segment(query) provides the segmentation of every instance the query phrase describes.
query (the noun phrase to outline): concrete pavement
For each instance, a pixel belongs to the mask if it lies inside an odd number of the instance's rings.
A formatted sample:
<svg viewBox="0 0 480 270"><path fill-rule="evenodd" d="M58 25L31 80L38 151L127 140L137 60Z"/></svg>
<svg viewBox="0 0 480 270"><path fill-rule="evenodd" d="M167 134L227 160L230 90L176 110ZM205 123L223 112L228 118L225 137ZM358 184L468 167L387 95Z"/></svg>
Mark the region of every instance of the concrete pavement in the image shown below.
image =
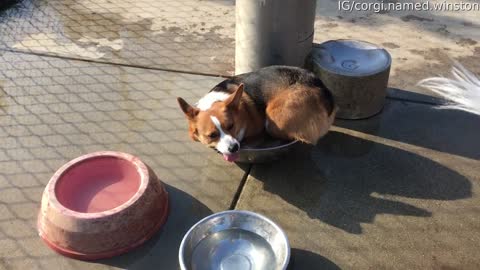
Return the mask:
<svg viewBox="0 0 480 270"><path fill-rule="evenodd" d="M234 35L234 1L152 0L133 1L61 0L34 1L26 0L0 13L0 269L177 269L177 247L185 231L203 216L233 207L263 213L279 223L286 230L292 245L292 269L479 269L480 261L476 251L480 248L479 145L479 118L468 113L434 109L439 101L415 86L418 79L449 72L452 58L458 59L474 72L480 73L478 62L480 37L478 12L342 12L337 9L338 1L318 1L315 42L339 38L362 39L385 46L393 56L388 103L382 113L368 120L356 121L337 121L331 133L316 147L300 147L279 163L239 167L225 162L214 152L188 140L185 121L174 98L181 96L192 102L221 80L218 76L233 73ZM142 158L168 186L172 205L169 219L164 228L142 247L123 256L96 262L82 262L58 256L43 245L36 233L35 222L43 188L55 170L65 162L84 153L107 149L129 152Z"/></svg>
<svg viewBox="0 0 480 270"><path fill-rule="evenodd" d="M209 86L218 83L219 79L193 75L123 67L8 52L2 52L0 63L1 77L0 135L2 142L0 146L0 254L2 267L9 269L80 269L103 266L99 264L82 263L56 255L42 244L35 230L36 220L42 192L51 175L65 162L85 153L102 150L115 150L134 154L150 165L162 181L168 184L172 204L168 221L164 228L143 250L152 250L140 255L128 255L104 262L104 264L132 269L139 265L156 266L174 269L177 264L176 254L182 236L192 224L210 213L228 209L244 174L243 170L233 164L226 163L211 150L190 142L186 132L186 120L177 106L175 98L180 95L192 102L200 97Z"/></svg>
<svg viewBox="0 0 480 270"><path fill-rule="evenodd" d="M302 147L278 164L256 165L252 169L237 205L237 209L248 209L268 215L286 229L294 247L329 259L323 261L328 266L333 264L340 269L477 269L480 263L477 253L480 238L478 197L480 156L478 138L480 134L478 127L479 117L460 112L435 110L429 105L391 101L387 105L382 114L368 120L358 121L337 121L336 125L317 147Z"/></svg>
<svg viewBox="0 0 480 270"><path fill-rule="evenodd" d="M14 8L6 10L0 18L0 48L24 52L85 59L105 62L190 72L230 75L234 72L235 7L233 0L159 0L120 0L116 1L94 0L81 0L41 1L23 0ZM317 1L314 42L319 43L332 39L350 38L364 40L384 46L391 54L393 59L390 86L411 91L424 92L415 85L419 80L429 76L440 74L446 75L449 71L452 59L459 60L474 72L480 73L474 57L480 55L480 18L477 10L453 11L449 10L433 11L384 10L378 13L372 10L350 12L338 8L344 0ZM442 0L430 0L430 4L446 2ZM447 3L460 3L460 0L452 0ZM369 0L360 2L373 3L377 1ZM412 0L411 3L423 1Z"/></svg>

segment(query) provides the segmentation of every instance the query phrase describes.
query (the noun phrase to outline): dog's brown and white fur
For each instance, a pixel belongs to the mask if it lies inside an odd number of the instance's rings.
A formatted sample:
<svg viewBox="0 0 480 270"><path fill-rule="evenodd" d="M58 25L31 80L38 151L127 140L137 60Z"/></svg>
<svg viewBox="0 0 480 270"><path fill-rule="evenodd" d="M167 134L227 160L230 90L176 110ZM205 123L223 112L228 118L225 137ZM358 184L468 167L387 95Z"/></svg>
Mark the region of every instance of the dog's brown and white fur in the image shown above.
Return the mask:
<svg viewBox="0 0 480 270"><path fill-rule="evenodd" d="M319 139L327 133L335 117L335 106L331 93L313 73L299 68L283 66L271 66L254 72L240 75L224 81L216 86L207 94L199 100L195 107L190 105L182 98L177 99L182 110L188 119L189 127L189 134L192 139L214 148L224 155L226 160L233 161L235 154L240 148L241 144L257 140L267 133L273 138L288 140L297 140L315 145Z"/></svg>

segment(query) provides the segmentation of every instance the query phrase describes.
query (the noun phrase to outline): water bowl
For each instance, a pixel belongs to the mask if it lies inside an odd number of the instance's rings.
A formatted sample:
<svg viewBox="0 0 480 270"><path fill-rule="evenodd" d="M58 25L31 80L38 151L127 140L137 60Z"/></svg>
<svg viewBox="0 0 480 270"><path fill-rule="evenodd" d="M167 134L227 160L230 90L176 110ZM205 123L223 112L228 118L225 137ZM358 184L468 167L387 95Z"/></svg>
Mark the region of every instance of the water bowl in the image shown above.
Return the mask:
<svg viewBox="0 0 480 270"><path fill-rule="evenodd" d="M129 251L140 245L150 238L165 223L168 212L168 195L163 185L151 169L138 158L126 153L107 151L102 151L89 154L79 157L63 165L52 177L44 190L40 211L38 217L38 227L39 235L50 248L64 255L78 259L91 260L112 257Z"/></svg>
<svg viewBox="0 0 480 270"><path fill-rule="evenodd" d="M291 151L295 146L299 144L299 141L285 141L273 139L268 139L261 144L256 146L242 146L239 151L239 155L236 162L241 163L266 163L275 161L281 158Z"/></svg>
<svg viewBox="0 0 480 270"><path fill-rule="evenodd" d="M188 231L182 240L179 251L179 261L182 270L283 270L287 268L290 257L290 248L287 237L281 228L272 221L261 215L253 212L233 210L216 213L201 220Z"/></svg>

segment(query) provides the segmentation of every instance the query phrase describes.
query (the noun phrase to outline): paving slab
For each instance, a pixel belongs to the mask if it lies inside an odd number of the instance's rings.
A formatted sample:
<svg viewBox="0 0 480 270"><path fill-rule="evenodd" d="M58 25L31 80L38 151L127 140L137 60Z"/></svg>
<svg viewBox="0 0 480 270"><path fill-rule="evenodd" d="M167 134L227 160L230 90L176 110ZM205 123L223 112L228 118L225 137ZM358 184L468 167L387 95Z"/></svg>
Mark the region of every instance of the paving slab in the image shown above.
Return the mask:
<svg viewBox="0 0 480 270"><path fill-rule="evenodd" d="M449 110L439 110L429 105L390 100L381 114L368 120L336 121L334 129L315 147L301 146L284 159L276 163L253 166L236 208L254 211L264 214L276 221L286 232L293 248L294 265L291 269L480 269L478 251L480 244L480 141L479 117L464 112Z"/></svg>
<svg viewBox="0 0 480 270"><path fill-rule="evenodd" d="M119 0L115 1L95 0L50 0L42 1L25 0L0 14L0 48L20 51L158 68L227 75L234 74L235 1L231 0ZM386 48L391 54L393 59L390 81L391 87L432 94L416 86L418 80L437 75L448 75L454 59L459 61L475 73L480 73L480 67L476 64L480 53L480 20L479 11L466 9L457 11L450 7L439 10L377 10L373 7L363 10L345 11L346 6L355 1L331 0L318 0L315 25L314 42L319 43L332 39L352 38L376 43ZM433 9L434 3L447 2L442 0L428 1ZM466 2L459 0L447 1L451 5ZM367 4L380 3L374 0L358 1ZM424 3L427 1L413 0L408 3ZM384 1L384 3L403 3L396 1Z"/></svg>
<svg viewBox="0 0 480 270"><path fill-rule="evenodd" d="M449 102L442 97L438 95L430 93L418 93L413 91L409 91L396 88L388 87L386 91L387 96L386 97L387 99L401 101L407 101L405 102L411 101L416 103L420 103L428 105L444 105Z"/></svg>
<svg viewBox="0 0 480 270"><path fill-rule="evenodd" d="M432 94L416 86L419 80L433 76L441 75L445 76L449 75L453 60L457 60L476 74L480 74L480 67L477 63L480 56L480 18L478 9L471 9L454 10L453 6L467 3L463 1L446 1L440 0L424 1L420 0L404 1L377 1L373 0L355 1L330 0L326 1L317 1L317 17L315 25L315 42L322 42L327 40L343 38L365 40L382 46L392 55L392 64L389 83L390 87L423 93ZM413 10L406 8L393 9L388 10L386 6L383 10L376 9L380 4L386 5L422 4L429 3L428 9ZM353 7L353 2L362 3L359 10ZM352 11L346 10L350 6ZM435 3L440 5L435 8Z"/></svg>
<svg viewBox="0 0 480 270"><path fill-rule="evenodd" d="M226 74L233 74L234 40L234 27L235 17L233 1L229 0L211 1L183 0L118 0L114 1L96 0L54 0L42 1L22 0L15 6L2 12L0 16L0 47L30 52L143 66L203 73Z"/></svg>
<svg viewBox="0 0 480 270"><path fill-rule="evenodd" d="M245 172L238 167L227 163L214 152L199 144L191 142L187 133L187 123L175 100L176 95L181 96L192 102L205 93L221 79L215 78L116 66L6 52L0 55L0 151L0 269L94 269L115 267L133 269L176 269L178 248L181 238L192 224L210 213L228 209ZM140 250L114 259L93 263L86 263L64 258L50 251L41 241L36 232L36 219L43 190L53 173L67 161L83 154L100 150L122 151L136 155L152 167L161 180L167 184L171 202L170 216L164 228Z"/></svg>

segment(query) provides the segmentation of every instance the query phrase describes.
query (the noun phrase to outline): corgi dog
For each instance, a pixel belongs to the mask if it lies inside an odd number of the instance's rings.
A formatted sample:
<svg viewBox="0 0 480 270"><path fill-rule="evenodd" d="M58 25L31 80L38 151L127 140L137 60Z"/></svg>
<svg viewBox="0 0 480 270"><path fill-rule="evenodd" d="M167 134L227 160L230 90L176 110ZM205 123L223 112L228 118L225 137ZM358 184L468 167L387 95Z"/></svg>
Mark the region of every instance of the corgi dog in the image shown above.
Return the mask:
<svg viewBox="0 0 480 270"><path fill-rule="evenodd" d="M285 66L269 66L254 72L238 75L223 81L214 87L193 106L189 104L182 98L177 98L178 104L188 120L189 135L192 139L215 149L222 154L225 160L232 162L238 157L238 152L243 145L250 145L268 135L275 139L286 140L296 140L310 144L316 144L319 139L327 133L335 118L336 109L332 94L312 72L300 68Z"/></svg>

